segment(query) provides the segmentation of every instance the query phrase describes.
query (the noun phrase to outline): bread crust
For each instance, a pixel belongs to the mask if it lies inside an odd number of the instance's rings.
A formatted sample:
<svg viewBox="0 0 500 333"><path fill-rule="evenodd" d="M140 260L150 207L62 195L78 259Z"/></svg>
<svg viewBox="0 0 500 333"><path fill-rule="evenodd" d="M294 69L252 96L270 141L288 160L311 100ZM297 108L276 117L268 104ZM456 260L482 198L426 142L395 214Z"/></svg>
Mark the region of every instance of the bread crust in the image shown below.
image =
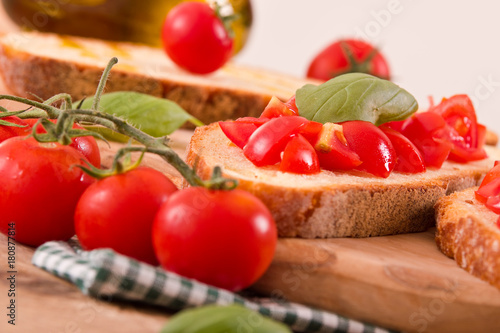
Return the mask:
<svg viewBox="0 0 500 333"><path fill-rule="evenodd" d="M314 81L295 78L280 74L230 64L210 76L192 75L177 68L167 57L161 49L127 43L110 42L78 37L60 36L52 33L10 33L0 38L0 72L7 86L14 94L24 97L38 96L45 99L62 92L68 93L76 100L91 96L95 93L98 81L107 62L113 56L119 57L119 63L114 67L106 87L106 91L135 91L169 99L177 103L195 117L205 123L226 119L234 119L244 116L258 116L273 95L284 100L289 98L303 85ZM46 51L52 48L52 53Z"/></svg>
<svg viewBox="0 0 500 333"><path fill-rule="evenodd" d="M358 172L335 172L323 171L317 175L298 175L279 172L276 167L257 168L243 156L242 150L230 142L216 123L196 129L188 148L187 157L188 164L195 166L198 173L204 179L209 178L213 168L217 165L221 166L226 177L238 179L239 187L257 195L268 207L274 216L280 237L324 238L333 237L367 237L424 231L435 224L434 215L434 205L438 199L453 192L477 185L484 175L493 164L493 160L485 160L472 163L468 166L446 162L441 171L431 171L418 175L406 175L393 172L386 180Z"/></svg>
<svg viewBox="0 0 500 333"><path fill-rule="evenodd" d="M455 259L458 265L473 275L500 289L500 229L495 225L499 215L493 213L475 199L474 194L477 187L455 193L447 197L441 198L436 204L436 219L437 223L436 236L436 242L440 250L447 256Z"/></svg>

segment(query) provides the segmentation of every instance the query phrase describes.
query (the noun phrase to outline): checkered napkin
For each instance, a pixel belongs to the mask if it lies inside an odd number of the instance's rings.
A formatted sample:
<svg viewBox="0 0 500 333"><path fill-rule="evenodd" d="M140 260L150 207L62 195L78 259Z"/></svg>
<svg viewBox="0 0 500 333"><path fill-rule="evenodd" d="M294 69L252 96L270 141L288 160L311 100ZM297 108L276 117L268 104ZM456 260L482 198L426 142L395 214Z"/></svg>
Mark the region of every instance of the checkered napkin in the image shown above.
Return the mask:
<svg viewBox="0 0 500 333"><path fill-rule="evenodd" d="M207 285L132 259L107 249L88 251L82 251L77 242L49 242L44 244L37 249L32 259L33 264L57 276L65 279L75 284L84 293L105 301L121 300L139 301L176 310L210 304L226 305L236 303L270 317L287 325L293 330L299 332L390 332L385 330L342 317L325 311L320 311L294 303L273 300L268 298L246 298L241 295Z"/></svg>

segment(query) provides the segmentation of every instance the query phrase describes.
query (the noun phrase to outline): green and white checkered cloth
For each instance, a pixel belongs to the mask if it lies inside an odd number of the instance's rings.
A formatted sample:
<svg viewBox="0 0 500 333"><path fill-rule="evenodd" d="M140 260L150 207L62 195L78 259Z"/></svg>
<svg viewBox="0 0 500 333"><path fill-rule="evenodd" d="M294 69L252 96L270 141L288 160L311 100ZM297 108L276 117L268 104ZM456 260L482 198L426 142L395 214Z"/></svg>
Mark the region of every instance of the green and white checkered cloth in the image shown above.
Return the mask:
<svg viewBox="0 0 500 333"><path fill-rule="evenodd" d="M81 250L77 242L69 242L49 242L44 244L37 249L32 259L33 264L57 276L74 283L83 293L105 301L120 300L139 301L176 310L210 304L226 305L237 303L286 324L294 331L302 332L391 332L331 313L314 309L294 303L259 297L246 298L241 295L207 285L194 280L188 279L154 266L140 262L107 249L88 251Z"/></svg>

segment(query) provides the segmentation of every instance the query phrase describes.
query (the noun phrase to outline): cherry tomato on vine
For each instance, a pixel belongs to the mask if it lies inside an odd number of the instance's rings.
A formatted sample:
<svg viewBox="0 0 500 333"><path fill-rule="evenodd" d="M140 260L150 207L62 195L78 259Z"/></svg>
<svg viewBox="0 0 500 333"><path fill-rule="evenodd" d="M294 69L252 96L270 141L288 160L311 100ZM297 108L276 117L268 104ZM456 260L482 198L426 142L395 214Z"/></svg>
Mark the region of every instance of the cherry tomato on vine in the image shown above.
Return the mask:
<svg viewBox="0 0 500 333"><path fill-rule="evenodd" d="M14 137L4 141L0 145L0 212L0 231L7 235L11 222L15 231L13 237L18 242L36 247L47 241L54 240L66 240L74 236L74 229L73 216L77 202L83 191L95 180L74 165L80 164L84 165L84 156L74 148L56 143L38 143L34 138Z"/></svg>
<svg viewBox="0 0 500 333"><path fill-rule="evenodd" d="M72 142L69 146L73 147L82 153L87 159L90 163L96 167L101 167L101 160L99 147L94 137L90 136L85 136L83 137L78 137L72 138ZM38 119L33 118L31 119L26 119L23 121L30 126L30 129L35 125ZM45 129L39 124L37 128L37 133L46 133ZM74 129L83 129L83 127L76 123L73 126ZM56 123L57 119L49 119L51 122Z"/></svg>
<svg viewBox="0 0 500 333"><path fill-rule="evenodd" d="M229 59L232 53L233 45L233 40L230 35L218 13L206 3L189 1L180 4L175 7L168 13L162 28L162 39L164 49L170 58L179 66L188 71L199 74L208 74L222 67Z"/></svg>
<svg viewBox="0 0 500 333"><path fill-rule="evenodd" d="M0 119L1 120L12 123L18 125L25 127L10 126L6 125L0 125L0 143L7 139L12 137L19 136L28 135L31 131L31 127L28 123L16 116L7 116Z"/></svg>
<svg viewBox="0 0 500 333"><path fill-rule="evenodd" d="M175 193L162 205L156 216L153 226L153 242L156 254L161 265L166 269L187 277L212 285L234 291L243 289L254 283L266 270L272 261L277 241L277 232L275 223L267 207L258 199L248 192L241 190L210 190L200 187L191 187Z"/></svg>
<svg viewBox="0 0 500 333"><path fill-rule="evenodd" d="M127 172L103 178L90 186L82 195L76 207L74 219L76 233L83 248L89 250L100 248L111 248L117 252L154 265L158 263L153 249L151 232L153 220L161 204L167 200L169 196L177 190L176 186L162 173L154 169L146 167L138 167Z"/></svg>
<svg viewBox="0 0 500 333"><path fill-rule="evenodd" d="M388 80L390 79L390 72L388 64L385 58L376 48L364 41L352 39L345 39L334 42L317 54L309 66L307 72L307 77L326 81L336 76L347 73L360 72L370 74Z"/></svg>

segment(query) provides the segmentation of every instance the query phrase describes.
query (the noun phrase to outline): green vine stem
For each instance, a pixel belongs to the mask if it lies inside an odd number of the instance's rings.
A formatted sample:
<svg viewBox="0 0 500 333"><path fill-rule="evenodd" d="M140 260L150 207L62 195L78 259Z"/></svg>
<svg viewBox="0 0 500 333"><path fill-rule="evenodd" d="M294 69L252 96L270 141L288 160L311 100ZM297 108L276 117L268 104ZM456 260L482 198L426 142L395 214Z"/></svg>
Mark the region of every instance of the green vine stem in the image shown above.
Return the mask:
<svg viewBox="0 0 500 333"><path fill-rule="evenodd" d="M131 151L142 151L159 155L163 159L174 167L191 186L201 186L212 189L234 189L238 183L234 180L222 177L220 168L214 168L212 178L208 180L201 179L191 167L184 161L180 157L174 150L167 145L168 139L167 137L156 138L130 125L122 119L107 113L98 111L100 99L105 87L106 82L112 67L118 62L117 58L112 58L105 69L101 78L95 94L92 109L73 109L73 106L70 95L62 93L54 96L43 103L24 98L8 95L0 95L0 100L11 100L33 107L17 115L21 118L43 118L58 119L56 128L54 131L59 138L61 134L65 135L63 129L67 130L72 127L67 125L69 121L84 122L103 126L121 134L125 135L144 145L144 147L128 147L124 150ZM57 102L62 102L60 109L52 104ZM93 135L91 131L86 135ZM76 136L82 136L81 132Z"/></svg>

